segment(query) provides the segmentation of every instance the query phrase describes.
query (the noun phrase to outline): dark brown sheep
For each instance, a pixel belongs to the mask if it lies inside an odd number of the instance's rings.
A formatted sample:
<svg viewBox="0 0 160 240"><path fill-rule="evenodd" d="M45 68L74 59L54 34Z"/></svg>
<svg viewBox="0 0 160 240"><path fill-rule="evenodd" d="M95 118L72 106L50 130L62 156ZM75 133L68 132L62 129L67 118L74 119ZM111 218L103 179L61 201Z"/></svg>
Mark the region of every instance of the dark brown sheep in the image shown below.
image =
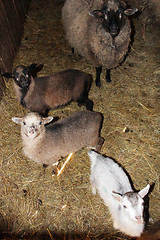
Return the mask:
<svg viewBox="0 0 160 240"><path fill-rule="evenodd" d="M140 0L142 1L136 0L126 0L127 4L131 5L134 4L134 6L138 8L140 13L139 16L140 21L142 25L142 38L145 39L146 37L146 28L147 26L152 24L154 27L154 23L155 24L159 25L160 23L160 1L158 0Z"/></svg>
<svg viewBox="0 0 160 240"><path fill-rule="evenodd" d="M88 92L90 88L92 80L92 76L89 74L78 70L72 69L59 72L49 76L39 77L33 78L31 75L31 70L32 64L29 68L22 65L16 67L12 73L4 73L3 76L9 78L14 78L14 85L16 96L19 102L25 107L31 111L36 112L44 116L47 115L49 110L56 108L60 106L64 106L72 101L77 101L78 105L85 105L88 111L93 109L93 102L88 99Z"/></svg>
<svg viewBox="0 0 160 240"><path fill-rule="evenodd" d="M124 59L125 56L128 51L128 47L130 42L130 38L131 32L130 22L127 16L134 14L137 10L136 8L132 9L133 8L127 9L125 3L120 0L105 0L107 1L99 0L66 0L66 1L62 10L62 21L66 35L66 38L70 44L73 49L79 54L84 57L88 59L88 61L96 67L96 84L99 88L101 86L100 81L100 75L102 70L102 66L105 66L107 68L106 77L107 82L111 82L110 75L110 69L117 67Z"/></svg>

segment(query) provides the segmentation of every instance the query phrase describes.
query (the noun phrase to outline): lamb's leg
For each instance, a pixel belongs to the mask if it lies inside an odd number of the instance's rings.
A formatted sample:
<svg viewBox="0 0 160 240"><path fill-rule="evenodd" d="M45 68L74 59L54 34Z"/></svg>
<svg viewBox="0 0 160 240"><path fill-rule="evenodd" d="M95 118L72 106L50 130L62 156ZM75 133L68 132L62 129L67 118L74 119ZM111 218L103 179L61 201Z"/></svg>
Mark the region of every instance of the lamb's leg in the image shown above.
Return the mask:
<svg viewBox="0 0 160 240"><path fill-rule="evenodd" d="M110 69L106 69L106 82L110 83L111 82L110 73Z"/></svg>
<svg viewBox="0 0 160 240"><path fill-rule="evenodd" d="M74 153L70 153L62 166L60 170L58 170L57 176L59 176L61 174L69 160L70 160L73 154Z"/></svg>
<svg viewBox="0 0 160 240"><path fill-rule="evenodd" d="M95 149L97 149L95 150L99 152L100 151L103 144L105 140L103 137L99 137L98 142Z"/></svg>
<svg viewBox="0 0 160 240"><path fill-rule="evenodd" d="M74 48L71 48L71 51L73 55L74 53Z"/></svg>
<svg viewBox="0 0 160 240"><path fill-rule="evenodd" d="M89 99L87 99L86 102L86 109L92 111L93 111L93 101Z"/></svg>
<svg viewBox="0 0 160 240"><path fill-rule="evenodd" d="M54 176L58 174L58 170L57 166L59 162L57 160L57 162L52 164L53 169L52 167L53 172L52 170L52 176Z"/></svg>
<svg viewBox="0 0 160 240"><path fill-rule="evenodd" d="M88 93L85 93L81 94L82 95L78 98L77 102L79 107L80 106L82 105L86 106L87 111L88 110L93 111L93 101L89 99L88 98Z"/></svg>
<svg viewBox="0 0 160 240"><path fill-rule="evenodd" d="M98 67L96 67L96 81L95 79L96 85L97 87L101 87L100 77L102 70L102 66Z"/></svg>
<svg viewBox="0 0 160 240"><path fill-rule="evenodd" d="M147 25L143 24L141 30L141 32L143 40L146 40L146 26Z"/></svg>

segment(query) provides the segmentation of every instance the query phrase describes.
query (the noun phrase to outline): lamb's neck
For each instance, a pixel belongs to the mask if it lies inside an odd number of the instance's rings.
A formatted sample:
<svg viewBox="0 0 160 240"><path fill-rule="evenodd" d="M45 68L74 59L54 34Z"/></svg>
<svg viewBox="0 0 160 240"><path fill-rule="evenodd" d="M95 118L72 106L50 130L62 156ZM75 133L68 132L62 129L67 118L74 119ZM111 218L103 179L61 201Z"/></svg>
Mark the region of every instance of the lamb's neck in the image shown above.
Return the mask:
<svg viewBox="0 0 160 240"><path fill-rule="evenodd" d="M30 151L34 152L34 149L38 149L37 148L42 146L43 144L44 146L45 138L45 131L44 129L43 133L42 133L35 138L33 139L29 138L28 136L23 133L22 134L22 139L23 147L26 151Z"/></svg>
<svg viewBox="0 0 160 240"><path fill-rule="evenodd" d="M22 89L21 91L22 95L21 96L20 102L25 108L26 106L26 99L30 99L30 97L32 94L34 90L35 86L35 82L32 76L31 78L31 82L28 88L26 89Z"/></svg>
<svg viewBox="0 0 160 240"><path fill-rule="evenodd" d="M19 87L14 81L14 85L15 93L16 97L20 103L24 106L25 106L25 98L28 97L26 98L30 97L30 96L34 90L35 84L35 82L32 76L31 78L31 82L29 86L30 87L24 88Z"/></svg>

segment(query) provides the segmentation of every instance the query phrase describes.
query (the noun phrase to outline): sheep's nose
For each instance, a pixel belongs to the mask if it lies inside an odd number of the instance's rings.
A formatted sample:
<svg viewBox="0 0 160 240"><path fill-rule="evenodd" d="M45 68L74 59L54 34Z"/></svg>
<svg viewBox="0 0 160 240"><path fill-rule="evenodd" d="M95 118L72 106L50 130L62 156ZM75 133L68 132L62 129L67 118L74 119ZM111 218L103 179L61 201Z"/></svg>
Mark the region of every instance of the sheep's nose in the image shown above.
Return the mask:
<svg viewBox="0 0 160 240"><path fill-rule="evenodd" d="M110 30L114 31L118 29L118 26L116 24L112 24L110 27Z"/></svg>
<svg viewBox="0 0 160 240"><path fill-rule="evenodd" d="M137 216L135 216L136 219L138 224L142 224L143 223L143 219L141 215Z"/></svg>
<svg viewBox="0 0 160 240"><path fill-rule="evenodd" d="M25 78L21 78L21 81L20 81L22 88L27 87L28 87L28 80L27 82Z"/></svg>
<svg viewBox="0 0 160 240"><path fill-rule="evenodd" d="M142 219L141 218L141 215L137 216L134 217L138 220Z"/></svg>
<svg viewBox="0 0 160 240"><path fill-rule="evenodd" d="M117 25L116 24L112 24L110 27L110 32L111 36L116 37L119 33L119 29Z"/></svg>
<svg viewBox="0 0 160 240"><path fill-rule="evenodd" d="M34 125L29 128L29 132L30 134L34 134L37 130L37 129Z"/></svg>
<svg viewBox="0 0 160 240"><path fill-rule="evenodd" d="M29 132L37 130L36 129L36 128L33 124L29 129Z"/></svg>

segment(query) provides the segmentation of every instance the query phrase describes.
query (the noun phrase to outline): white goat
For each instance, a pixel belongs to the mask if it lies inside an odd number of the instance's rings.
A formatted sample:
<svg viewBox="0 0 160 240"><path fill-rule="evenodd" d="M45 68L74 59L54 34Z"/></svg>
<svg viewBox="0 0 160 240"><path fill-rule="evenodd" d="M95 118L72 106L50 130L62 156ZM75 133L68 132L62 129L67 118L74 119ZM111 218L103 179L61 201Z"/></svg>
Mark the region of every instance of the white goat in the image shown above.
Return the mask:
<svg viewBox="0 0 160 240"><path fill-rule="evenodd" d="M144 209L144 202L143 198L148 192L150 187L149 183L147 186L137 193L133 191L131 184L127 175L120 165L113 160L107 157L105 157L91 150L88 154L91 160L91 174L90 181L91 179L92 191L95 195L97 189L99 193L104 202L109 208L113 221L113 225L115 229L118 229L124 233L130 236L140 236L143 231L144 227L143 211Z"/></svg>

